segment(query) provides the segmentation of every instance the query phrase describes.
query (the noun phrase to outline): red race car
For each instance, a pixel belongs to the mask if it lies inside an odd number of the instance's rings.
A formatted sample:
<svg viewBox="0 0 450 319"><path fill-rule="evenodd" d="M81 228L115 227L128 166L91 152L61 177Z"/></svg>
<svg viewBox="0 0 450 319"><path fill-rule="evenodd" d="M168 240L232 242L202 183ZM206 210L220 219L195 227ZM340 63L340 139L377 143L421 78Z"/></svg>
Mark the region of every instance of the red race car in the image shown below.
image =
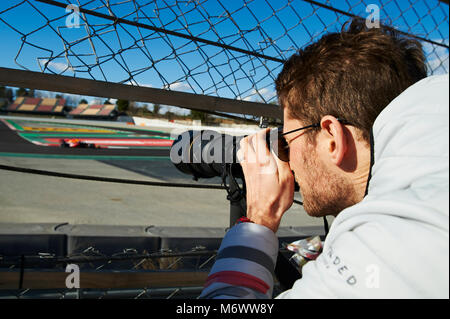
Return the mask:
<svg viewBox="0 0 450 319"><path fill-rule="evenodd" d="M91 143L86 143L79 139L61 139L61 143L60 145L61 147L76 148L101 148L101 147L95 144Z"/></svg>

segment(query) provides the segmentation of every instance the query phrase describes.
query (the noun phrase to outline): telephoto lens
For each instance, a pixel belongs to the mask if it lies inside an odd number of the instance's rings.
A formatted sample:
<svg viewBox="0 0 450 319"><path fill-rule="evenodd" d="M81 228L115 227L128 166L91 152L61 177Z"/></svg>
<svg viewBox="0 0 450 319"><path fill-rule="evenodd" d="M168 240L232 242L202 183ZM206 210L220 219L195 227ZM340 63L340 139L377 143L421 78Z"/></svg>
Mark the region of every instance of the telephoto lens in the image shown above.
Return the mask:
<svg viewBox="0 0 450 319"><path fill-rule="evenodd" d="M246 136L234 136L223 134L210 130L189 130L179 135L172 145L170 153L171 160L174 164L181 172L194 176L194 178L208 178L222 176L225 169L232 167L234 177L243 178L242 168L238 163L236 154L238 149L240 140Z"/></svg>
<svg viewBox="0 0 450 319"><path fill-rule="evenodd" d="M239 148L239 143L246 136L234 136L220 133L210 130L189 130L179 135L173 144L170 153L171 160L181 172L192 175L196 178L209 178L223 175L224 169L228 169L231 165L232 172L235 177L243 178L243 174L236 155ZM266 142L269 148L282 160L288 157L283 153L284 147L281 129L273 129L266 136Z"/></svg>

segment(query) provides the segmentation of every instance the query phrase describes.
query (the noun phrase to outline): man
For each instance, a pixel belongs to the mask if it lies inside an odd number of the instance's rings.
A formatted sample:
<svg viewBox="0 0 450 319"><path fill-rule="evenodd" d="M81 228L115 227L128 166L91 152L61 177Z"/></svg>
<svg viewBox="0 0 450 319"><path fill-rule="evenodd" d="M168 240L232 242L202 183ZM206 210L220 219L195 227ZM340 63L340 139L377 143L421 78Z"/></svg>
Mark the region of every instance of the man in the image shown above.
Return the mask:
<svg viewBox="0 0 450 319"><path fill-rule="evenodd" d="M449 200L448 140L449 122L448 75L426 78L425 59L420 45L417 41L400 37L390 28L367 29L361 20L355 20L340 33L329 34L293 56L286 63L276 82L278 97L284 113L284 136L289 146L289 162L283 162L268 150L264 141L266 130L242 140L239 153L247 187L247 216L250 222L242 222L231 228L225 236L201 297L206 298L271 298L273 290L273 274L278 248L278 241L275 234L285 211L292 205L294 190L294 173L302 194L305 211L312 216L336 215L325 242L322 255L303 266L302 276L291 289L282 293L280 298L449 298L449 284L448 208Z"/></svg>

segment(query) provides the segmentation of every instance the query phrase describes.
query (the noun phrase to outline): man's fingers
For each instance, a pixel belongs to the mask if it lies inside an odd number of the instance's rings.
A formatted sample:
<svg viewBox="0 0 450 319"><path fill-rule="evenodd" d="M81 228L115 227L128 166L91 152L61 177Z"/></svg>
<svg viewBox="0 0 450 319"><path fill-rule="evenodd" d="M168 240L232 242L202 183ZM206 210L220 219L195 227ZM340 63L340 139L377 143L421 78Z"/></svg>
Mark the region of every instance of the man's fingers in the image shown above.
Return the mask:
<svg viewBox="0 0 450 319"><path fill-rule="evenodd" d="M243 138L240 142L240 146L238 151L237 154L238 159L241 164L252 163L256 162L255 161L255 150L253 149L252 142L253 135Z"/></svg>
<svg viewBox="0 0 450 319"><path fill-rule="evenodd" d="M262 130L256 134L252 135L252 137L250 141L254 151L256 155L255 162L262 166L270 164L270 152L267 145L265 136L266 138L267 128L266 130Z"/></svg>
<svg viewBox="0 0 450 319"><path fill-rule="evenodd" d="M278 174L280 183L284 181L292 179L293 182L294 180L293 174L292 172L289 163L281 160L276 156L274 156L275 161L277 166Z"/></svg>
<svg viewBox="0 0 450 319"><path fill-rule="evenodd" d="M241 140L239 149L237 153L237 158L241 164L247 167L252 166L252 170L258 168L258 174L277 174L279 165L290 173L290 169L288 164L283 162L278 164L278 158L270 151L266 136L270 133L270 129L266 129L254 134L246 137Z"/></svg>

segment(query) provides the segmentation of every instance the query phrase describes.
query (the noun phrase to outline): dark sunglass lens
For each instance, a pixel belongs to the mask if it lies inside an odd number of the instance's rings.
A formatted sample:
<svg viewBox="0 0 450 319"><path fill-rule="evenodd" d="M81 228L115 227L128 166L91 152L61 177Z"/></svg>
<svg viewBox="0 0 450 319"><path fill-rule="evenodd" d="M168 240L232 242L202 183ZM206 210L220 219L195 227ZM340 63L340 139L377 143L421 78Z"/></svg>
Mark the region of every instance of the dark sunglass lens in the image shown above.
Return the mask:
<svg viewBox="0 0 450 319"><path fill-rule="evenodd" d="M288 144L286 140L282 135L283 131L282 128L279 128L278 131L278 150L277 155L280 160L287 162L289 161L289 148Z"/></svg>
<svg viewBox="0 0 450 319"><path fill-rule="evenodd" d="M266 142L268 146L269 149L274 152L277 157L281 160L287 162L289 161L289 148L287 143L285 139L282 135L283 131L281 127L276 129L272 129L268 135L266 137Z"/></svg>

